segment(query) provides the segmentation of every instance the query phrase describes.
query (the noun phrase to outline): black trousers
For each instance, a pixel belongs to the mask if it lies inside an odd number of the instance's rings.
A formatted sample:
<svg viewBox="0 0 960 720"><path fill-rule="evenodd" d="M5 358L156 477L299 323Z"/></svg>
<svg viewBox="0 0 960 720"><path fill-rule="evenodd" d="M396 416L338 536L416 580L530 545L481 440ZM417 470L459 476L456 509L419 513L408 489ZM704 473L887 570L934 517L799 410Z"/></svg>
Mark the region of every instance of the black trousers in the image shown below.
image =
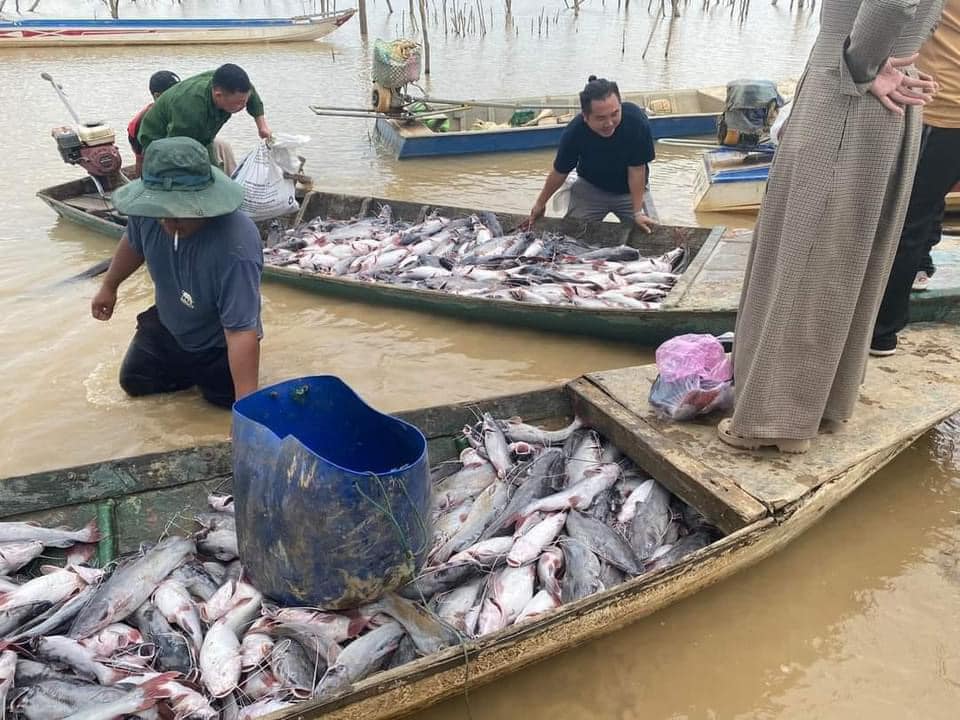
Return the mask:
<svg viewBox="0 0 960 720"><path fill-rule="evenodd" d="M125 392L132 396L138 396L179 391L198 386L203 396L208 402L221 407L230 408L235 400L233 381L225 348L218 348L191 353L183 349L160 321L155 305L137 316L137 329L121 365L119 381Z"/></svg>
<svg viewBox="0 0 960 720"><path fill-rule="evenodd" d="M905 221L895 258L875 324L873 339L875 345L884 345L894 341L897 333L907 325L910 293L916 273L921 270L932 270L928 265L930 248L939 240L946 195L954 184L960 181L960 128L940 128L925 126L921 153Z"/></svg>

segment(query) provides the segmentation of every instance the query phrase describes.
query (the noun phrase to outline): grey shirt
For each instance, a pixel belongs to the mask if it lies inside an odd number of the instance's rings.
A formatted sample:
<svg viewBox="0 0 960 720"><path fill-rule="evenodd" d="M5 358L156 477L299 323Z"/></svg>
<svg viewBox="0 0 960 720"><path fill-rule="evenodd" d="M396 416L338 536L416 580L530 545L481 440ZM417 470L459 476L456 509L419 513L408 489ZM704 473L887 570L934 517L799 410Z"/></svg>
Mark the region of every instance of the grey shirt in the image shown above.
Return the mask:
<svg viewBox="0 0 960 720"><path fill-rule="evenodd" d="M194 352L226 346L224 330L241 331L255 329L262 336L260 313L260 283L263 264L260 235L253 221L239 211L213 218L194 235L179 238L178 248L174 249L173 237L165 232L156 218L129 217L127 235L131 248L144 257L155 286L155 301L161 322L185 350Z"/></svg>

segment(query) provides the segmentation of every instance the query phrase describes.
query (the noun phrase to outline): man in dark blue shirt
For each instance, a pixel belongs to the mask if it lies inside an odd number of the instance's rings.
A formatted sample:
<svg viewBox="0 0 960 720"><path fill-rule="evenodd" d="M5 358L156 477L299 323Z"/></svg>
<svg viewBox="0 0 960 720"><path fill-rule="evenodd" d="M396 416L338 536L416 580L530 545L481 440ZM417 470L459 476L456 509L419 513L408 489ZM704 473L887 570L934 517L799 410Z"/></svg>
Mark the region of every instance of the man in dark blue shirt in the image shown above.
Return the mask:
<svg viewBox="0 0 960 720"><path fill-rule="evenodd" d="M633 222L649 233L656 222L646 210L645 195L648 176L648 165L655 157L653 139L647 118L641 109L633 103L622 103L617 83L591 76L580 96L582 112L568 124L562 136L553 167L530 213L530 221L534 222L545 214L546 203L561 188L570 172L576 168L578 178L573 184L567 217L591 220L603 220L611 211L623 222Z"/></svg>
<svg viewBox="0 0 960 720"><path fill-rule="evenodd" d="M105 321L113 315L119 285L145 262L155 285L155 305L137 317L137 330L120 368L120 385L131 396L170 392L198 386L206 401L229 408L235 400L258 389L260 323L260 282L263 262L259 232L251 219L238 211L243 198L243 188L210 165L207 149L195 140L183 136L156 140L145 149L142 178L113 191L115 208L129 216L127 228L118 245L100 290L92 300L92 316Z"/></svg>

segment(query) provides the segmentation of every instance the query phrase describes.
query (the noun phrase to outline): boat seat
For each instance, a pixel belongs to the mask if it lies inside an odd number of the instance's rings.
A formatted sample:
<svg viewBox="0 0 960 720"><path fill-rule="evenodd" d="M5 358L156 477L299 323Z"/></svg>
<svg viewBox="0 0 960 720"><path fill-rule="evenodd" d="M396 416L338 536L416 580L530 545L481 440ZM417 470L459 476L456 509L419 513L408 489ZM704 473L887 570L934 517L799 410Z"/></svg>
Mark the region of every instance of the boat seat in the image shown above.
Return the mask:
<svg viewBox="0 0 960 720"><path fill-rule="evenodd" d="M97 194L87 194L62 200L66 205L91 213L108 213L113 211L113 206Z"/></svg>

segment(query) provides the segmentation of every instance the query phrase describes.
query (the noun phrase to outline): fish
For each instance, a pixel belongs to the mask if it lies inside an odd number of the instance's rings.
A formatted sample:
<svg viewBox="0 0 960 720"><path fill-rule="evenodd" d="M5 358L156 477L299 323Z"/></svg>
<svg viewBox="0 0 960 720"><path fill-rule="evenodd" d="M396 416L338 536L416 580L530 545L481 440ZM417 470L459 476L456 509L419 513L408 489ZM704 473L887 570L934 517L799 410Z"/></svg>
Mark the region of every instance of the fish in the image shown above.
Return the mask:
<svg viewBox="0 0 960 720"><path fill-rule="evenodd" d="M266 633L250 631L243 636L241 643L241 670L248 671L256 667L269 658L275 644L273 638Z"/></svg>
<svg viewBox="0 0 960 720"><path fill-rule="evenodd" d="M334 664L327 669L314 691L315 697L322 698L337 694L347 689L354 683L364 678L377 669L398 646L405 633L404 627L399 622L390 622L378 627L354 641L341 653Z"/></svg>
<svg viewBox="0 0 960 720"><path fill-rule="evenodd" d="M470 611L477 603L478 597L485 583L485 578L480 577L472 580L443 595L437 603L437 613L440 618L449 625L468 636L473 636L474 628L467 625L467 617Z"/></svg>
<svg viewBox="0 0 960 720"><path fill-rule="evenodd" d="M284 691L290 692L296 697L303 699L311 696L320 674L327 668L324 658L319 658L313 653L308 654L304 647L295 641L287 639L277 644L270 656L270 665L271 669Z"/></svg>
<svg viewBox="0 0 960 720"><path fill-rule="evenodd" d="M174 630L157 608L145 600L129 617L131 623L137 627L144 639L156 647L155 664L162 671L175 671L187 676L191 673L193 666L193 656L189 643L184 635Z"/></svg>
<svg viewBox="0 0 960 720"><path fill-rule="evenodd" d="M524 517L536 512L554 512L569 509L575 509L584 510L590 507L597 495L612 487L619 475L619 466L615 464L608 464L594 466L578 477L582 478L561 491L532 502L525 507L521 512Z"/></svg>
<svg viewBox="0 0 960 720"><path fill-rule="evenodd" d="M122 621L137 609L154 591L161 581L186 559L194 555L196 548L193 542L177 536L171 536L155 546L140 558L119 566L101 586L99 590L75 618L68 634L71 638L80 639L90 636L114 622Z"/></svg>
<svg viewBox="0 0 960 720"><path fill-rule="evenodd" d="M486 530L481 534L480 539L484 540L497 534L520 519L524 508L534 501L547 495L552 488L554 479L563 476L563 451L558 448L548 448L538 455L526 469L526 477L514 493L505 507L489 524Z"/></svg>
<svg viewBox="0 0 960 720"><path fill-rule="evenodd" d="M14 686L18 656L16 653L10 650L0 650L0 720L5 720L6 714L6 703L7 697L10 691Z"/></svg>
<svg viewBox="0 0 960 720"><path fill-rule="evenodd" d="M560 601L559 597L555 597L551 592L542 589L536 593L524 607L518 616L515 622L519 624L538 617L560 606Z"/></svg>
<svg viewBox="0 0 960 720"><path fill-rule="evenodd" d="M627 541L614 530L604 523L597 520L576 510L571 510L567 517L566 528L570 537L581 541L601 558L631 575L641 574L643 568L640 560Z"/></svg>
<svg viewBox="0 0 960 720"><path fill-rule="evenodd" d="M672 512L670 508L670 493L661 485L654 481L644 501L636 505L635 512L627 529L627 536L640 561L649 558L656 549L663 544L672 518Z"/></svg>
<svg viewBox="0 0 960 720"><path fill-rule="evenodd" d="M17 571L40 555L44 548L44 544L39 540L9 542L0 544L0 575L8 575Z"/></svg>
<svg viewBox="0 0 960 720"><path fill-rule="evenodd" d="M699 530L680 539L666 552L660 555L648 565L648 570L654 570L666 568L677 563L687 555L710 545L716 540L716 535L706 530Z"/></svg>
<svg viewBox="0 0 960 720"><path fill-rule="evenodd" d="M471 508L468 516L461 526L452 537L435 550L431 557L433 562L443 563L452 555L468 547L477 541L491 520L499 514L507 504L509 500L510 488L509 483L498 481L489 486L479 494Z"/></svg>
<svg viewBox="0 0 960 720"><path fill-rule="evenodd" d="M50 634L70 622L98 589L94 586L87 585L61 605L50 605L49 608L19 628L17 633L8 637L10 642L16 642L41 635Z"/></svg>
<svg viewBox="0 0 960 720"><path fill-rule="evenodd" d="M477 629L479 636L502 629L513 623L533 597L536 573L535 567L532 563L518 567L507 567L492 575L488 582L488 591L479 614Z"/></svg>
<svg viewBox="0 0 960 720"><path fill-rule="evenodd" d="M564 558L562 550L555 545L544 549L537 561L537 577L540 588L548 592L559 601L561 597L561 587L558 579L563 569Z"/></svg>
<svg viewBox="0 0 960 720"><path fill-rule="evenodd" d="M92 520L79 530L71 530L65 527L51 528L46 528L31 522L0 522L0 544L22 542L39 541L46 547L66 548L76 543L96 543L102 538L96 520Z"/></svg>
<svg viewBox="0 0 960 720"><path fill-rule="evenodd" d="M242 670L241 647L235 631L221 619L216 621L208 628L199 653L200 678L207 691L215 698L220 698L231 693L239 684Z"/></svg>
<svg viewBox="0 0 960 720"><path fill-rule="evenodd" d="M119 716L137 714L154 706L160 698L166 697L166 692L162 686L165 678L161 676L153 679L134 689L127 692L123 696L108 702L92 702L82 709L70 714L63 720L111 720Z"/></svg>
<svg viewBox="0 0 960 720"><path fill-rule="evenodd" d="M41 571L45 573L25 583L14 590L0 594L0 610L6 611L43 602L58 604L77 593L87 585L99 581L103 574L102 570L79 567L58 568L54 566L42 566Z"/></svg>
<svg viewBox="0 0 960 720"><path fill-rule="evenodd" d="M153 595L153 602L155 606L171 624L181 628L191 640L195 649L199 650L203 643L203 631L199 611L186 589L182 585L175 581L168 579L159 584Z"/></svg>
<svg viewBox="0 0 960 720"><path fill-rule="evenodd" d="M93 650L83 646L77 640L64 636L49 635L35 638L31 645L37 656L67 665L83 676L87 676L95 679L102 685L112 685L121 680L127 673L109 667L99 662Z"/></svg>
<svg viewBox="0 0 960 720"><path fill-rule="evenodd" d="M377 608L397 621L411 637L419 652L425 655L431 654L459 641L456 631L422 607L393 593L388 592L374 604Z"/></svg>
<svg viewBox="0 0 960 720"><path fill-rule="evenodd" d="M517 567L534 562L539 558L544 549L555 540L566 522L566 512L559 512L547 516L533 527L516 539L506 559L507 565Z"/></svg>
<svg viewBox="0 0 960 720"><path fill-rule="evenodd" d="M454 566L467 563L471 563L481 567L491 566L508 559L508 555L514 546L515 542L513 538L508 536L502 536L480 541L464 550L453 555L446 561L445 566Z"/></svg>
<svg viewBox="0 0 960 720"><path fill-rule="evenodd" d="M563 538L560 544L563 554L564 573L561 583L561 600L565 603L577 601L594 593L604 589L601 577L601 563L597 556L589 547L579 540L568 538Z"/></svg>
<svg viewBox="0 0 960 720"><path fill-rule="evenodd" d="M503 423L503 430L507 438L512 442L526 442L544 446L562 444L575 431L584 425L580 418L575 418L568 426L559 430L549 431L523 423L518 419L511 419Z"/></svg>
<svg viewBox="0 0 960 720"><path fill-rule="evenodd" d="M505 479L507 474L514 464L510 454L506 437L498 424L489 413L485 413L482 418L482 431L484 446L491 463L495 469L499 479Z"/></svg>

